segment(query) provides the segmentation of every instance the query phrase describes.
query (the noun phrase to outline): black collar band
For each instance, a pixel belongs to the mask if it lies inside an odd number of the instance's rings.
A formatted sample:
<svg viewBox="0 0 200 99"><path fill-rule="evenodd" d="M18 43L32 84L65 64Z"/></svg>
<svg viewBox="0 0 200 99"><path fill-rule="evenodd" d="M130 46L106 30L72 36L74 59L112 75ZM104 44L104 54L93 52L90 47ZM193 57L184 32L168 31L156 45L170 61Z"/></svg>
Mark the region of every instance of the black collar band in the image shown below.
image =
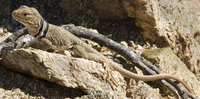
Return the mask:
<svg viewBox="0 0 200 99"><path fill-rule="evenodd" d="M41 26L37 34L33 36L36 37L41 33L41 32L43 28L44 21L42 19L41 22Z"/></svg>
<svg viewBox="0 0 200 99"><path fill-rule="evenodd" d="M49 26L48 22L47 25L46 29L45 29L43 34L40 38L40 39L46 37L49 27Z"/></svg>
<svg viewBox="0 0 200 99"><path fill-rule="evenodd" d="M39 37L40 39L46 37L49 27L49 25L50 24L46 23L47 25L44 31L43 30L44 26L44 22L46 21L42 20L41 21L41 26L38 33L35 35L34 36L34 37L38 37L41 33L42 35ZM43 32L43 33L42 34L42 32Z"/></svg>

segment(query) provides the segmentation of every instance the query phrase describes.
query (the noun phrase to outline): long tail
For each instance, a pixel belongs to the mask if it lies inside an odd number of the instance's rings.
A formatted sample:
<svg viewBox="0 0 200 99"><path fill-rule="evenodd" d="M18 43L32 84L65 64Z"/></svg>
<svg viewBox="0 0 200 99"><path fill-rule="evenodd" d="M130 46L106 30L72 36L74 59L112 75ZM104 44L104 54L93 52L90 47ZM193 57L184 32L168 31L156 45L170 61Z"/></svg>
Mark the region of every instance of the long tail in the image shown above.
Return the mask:
<svg viewBox="0 0 200 99"><path fill-rule="evenodd" d="M117 65L112 65L113 69L121 73L124 77L137 80L146 81L151 81L163 79L172 79L177 81L181 83L189 92L193 93L190 87L183 81L177 77L173 76L174 75L165 74L151 75L139 75L129 71Z"/></svg>

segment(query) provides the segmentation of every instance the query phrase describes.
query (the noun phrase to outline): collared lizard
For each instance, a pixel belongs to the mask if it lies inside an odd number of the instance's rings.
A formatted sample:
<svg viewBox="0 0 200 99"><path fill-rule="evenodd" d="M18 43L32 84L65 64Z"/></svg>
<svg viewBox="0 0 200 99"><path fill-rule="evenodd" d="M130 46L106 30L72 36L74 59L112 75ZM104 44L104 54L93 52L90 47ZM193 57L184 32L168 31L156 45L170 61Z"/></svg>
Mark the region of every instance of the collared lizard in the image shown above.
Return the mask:
<svg viewBox="0 0 200 99"><path fill-rule="evenodd" d="M53 49L57 51L62 52L68 49L72 49L74 53L81 57L103 63L110 64L111 68L119 72L124 76L128 78L137 80L146 81L150 81L162 79L173 79L179 82L185 86L191 93L193 91L187 85L187 84L177 77L168 74L148 75L139 75L131 72L119 66L118 64L107 58L103 55L97 51L80 39L68 31L63 28L46 22L35 8L23 5L23 6L12 12L12 17L16 20L21 23L28 28L28 32L33 36L35 37L37 41L43 45L43 50Z"/></svg>

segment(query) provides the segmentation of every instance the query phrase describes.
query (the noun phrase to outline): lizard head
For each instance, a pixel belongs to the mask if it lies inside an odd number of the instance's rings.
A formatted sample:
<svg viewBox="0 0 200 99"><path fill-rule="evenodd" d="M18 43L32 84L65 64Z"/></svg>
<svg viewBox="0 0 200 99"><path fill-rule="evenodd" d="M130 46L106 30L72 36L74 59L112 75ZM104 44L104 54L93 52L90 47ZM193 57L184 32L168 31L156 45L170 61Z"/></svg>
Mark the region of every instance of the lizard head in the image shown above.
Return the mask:
<svg viewBox="0 0 200 99"><path fill-rule="evenodd" d="M28 28L35 29L37 30L40 26L41 25L41 21L43 20L41 16L37 10L35 8L31 7L29 7L24 5L18 8L18 9L13 11L12 13L12 17L16 20L24 25Z"/></svg>

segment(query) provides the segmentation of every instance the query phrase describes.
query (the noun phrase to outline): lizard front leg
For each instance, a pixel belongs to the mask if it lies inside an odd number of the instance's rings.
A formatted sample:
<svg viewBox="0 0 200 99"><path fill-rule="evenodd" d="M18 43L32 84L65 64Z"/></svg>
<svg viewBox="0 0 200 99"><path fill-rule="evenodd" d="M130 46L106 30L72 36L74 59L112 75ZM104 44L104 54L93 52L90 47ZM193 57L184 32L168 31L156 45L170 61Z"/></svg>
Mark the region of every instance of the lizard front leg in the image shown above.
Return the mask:
<svg viewBox="0 0 200 99"><path fill-rule="evenodd" d="M56 50L56 49L48 39L42 38L40 39L35 39L39 42L38 47L40 49L46 51L50 49L51 49L55 50L53 52L57 51Z"/></svg>

